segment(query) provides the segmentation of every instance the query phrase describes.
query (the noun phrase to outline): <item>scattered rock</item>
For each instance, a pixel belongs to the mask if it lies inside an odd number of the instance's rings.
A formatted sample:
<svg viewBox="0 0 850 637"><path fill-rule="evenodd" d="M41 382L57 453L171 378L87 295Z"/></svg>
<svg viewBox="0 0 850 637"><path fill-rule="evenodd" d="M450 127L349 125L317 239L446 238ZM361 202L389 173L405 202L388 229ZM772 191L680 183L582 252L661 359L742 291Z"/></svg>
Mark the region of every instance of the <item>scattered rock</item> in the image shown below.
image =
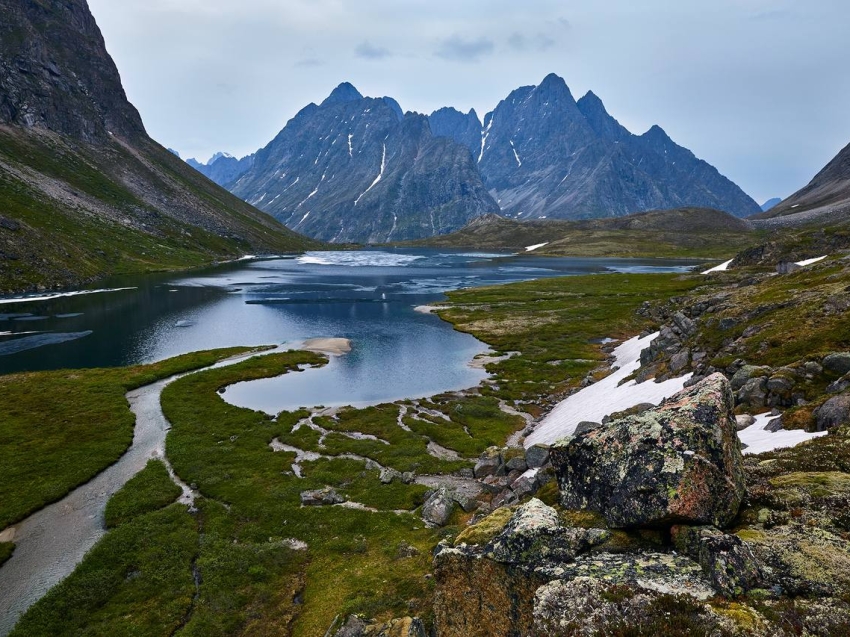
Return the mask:
<svg viewBox="0 0 850 637"><path fill-rule="evenodd" d="M301 492L300 496L302 506L325 506L345 503L345 499L340 495L331 487L328 486L321 489Z"/></svg>
<svg viewBox="0 0 850 637"><path fill-rule="evenodd" d="M422 507L421 516L425 522L436 526L444 526L449 520L454 510L455 503L448 489L444 487L440 487L430 496Z"/></svg>
<svg viewBox="0 0 850 637"><path fill-rule="evenodd" d="M525 472L528 468L526 461L523 456L518 456L509 460L505 465L508 472L516 471Z"/></svg>
<svg viewBox="0 0 850 637"><path fill-rule="evenodd" d="M783 421L782 416L778 416L778 417L771 419L764 428L764 430L773 433L783 430Z"/></svg>
<svg viewBox="0 0 850 637"><path fill-rule="evenodd" d="M732 390L737 392L741 389L753 378L760 378L769 376L771 372L770 368L750 365L743 365L735 372L731 380L731 384Z"/></svg>
<svg viewBox="0 0 850 637"><path fill-rule="evenodd" d="M566 509L590 509L603 515L611 528L670 526L674 524L712 524L722 528L735 518L744 495L743 463L733 410L734 403L729 383L722 374L714 374L694 387L684 390L653 410L615 422L604 428L595 429L552 446L552 461L560 486L562 503Z"/></svg>
<svg viewBox="0 0 850 637"><path fill-rule="evenodd" d="M817 431L825 431L843 423L850 422L850 394L843 394L829 399L822 405L815 410L813 414L817 425Z"/></svg>
<svg viewBox="0 0 850 637"><path fill-rule="evenodd" d="M753 407L759 407L765 405L767 397L767 378L763 376L762 377L750 378L738 391L736 397L737 404Z"/></svg>
<svg viewBox="0 0 850 637"><path fill-rule="evenodd" d="M402 481L402 473L394 469L390 468L381 468L379 479L382 484L390 484L396 480Z"/></svg>
<svg viewBox="0 0 850 637"><path fill-rule="evenodd" d="M834 373L841 375L847 374L850 370L850 352L842 352L838 353L831 353L824 358L822 362L824 368Z"/></svg>
<svg viewBox="0 0 850 637"><path fill-rule="evenodd" d="M492 447L480 456L474 468L474 477L479 479L491 476L496 475L499 469L502 465L502 458L498 448Z"/></svg>
<svg viewBox="0 0 850 637"><path fill-rule="evenodd" d="M690 354L689 350L683 350L672 357L668 364L668 368L672 373L677 373L684 369L688 364L690 360Z"/></svg>
<svg viewBox="0 0 850 637"><path fill-rule="evenodd" d="M543 467L549 460L549 447L542 445L534 445L526 450L525 455L526 464L530 468L534 469Z"/></svg>
<svg viewBox="0 0 850 637"><path fill-rule="evenodd" d="M736 427L738 431L745 429L755 423L756 419L752 415L748 414L745 414L736 416Z"/></svg>
<svg viewBox="0 0 850 637"><path fill-rule="evenodd" d="M682 553L688 555L700 564L705 574L719 592L728 597L737 597L748 591L763 585L764 578L762 570L750 547L737 536L725 534L713 527L674 526L671 530L671 538L675 547Z"/></svg>

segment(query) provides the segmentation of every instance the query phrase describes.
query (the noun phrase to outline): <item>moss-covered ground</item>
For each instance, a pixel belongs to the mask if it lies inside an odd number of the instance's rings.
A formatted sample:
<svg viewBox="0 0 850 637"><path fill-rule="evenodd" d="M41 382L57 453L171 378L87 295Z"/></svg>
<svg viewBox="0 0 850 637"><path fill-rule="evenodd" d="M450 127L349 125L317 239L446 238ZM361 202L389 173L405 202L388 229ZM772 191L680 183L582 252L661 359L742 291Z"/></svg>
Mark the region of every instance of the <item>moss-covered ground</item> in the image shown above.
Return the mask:
<svg viewBox="0 0 850 637"><path fill-rule="evenodd" d="M164 463L160 460L150 460L145 468L127 482L109 501L105 510L105 521L107 528L117 527L143 514L158 510L174 502L182 494L182 489L172 480Z"/></svg>
<svg viewBox="0 0 850 637"><path fill-rule="evenodd" d="M208 366L222 359L247 351L247 347L195 353L152 364L119 369L89 369L26 373L0 376L0 462L3 474L0 484L0 529L6 528L49 503L57 500L119 459L132 442L134 421L125 396L128 391L176 374Z"/></svg>

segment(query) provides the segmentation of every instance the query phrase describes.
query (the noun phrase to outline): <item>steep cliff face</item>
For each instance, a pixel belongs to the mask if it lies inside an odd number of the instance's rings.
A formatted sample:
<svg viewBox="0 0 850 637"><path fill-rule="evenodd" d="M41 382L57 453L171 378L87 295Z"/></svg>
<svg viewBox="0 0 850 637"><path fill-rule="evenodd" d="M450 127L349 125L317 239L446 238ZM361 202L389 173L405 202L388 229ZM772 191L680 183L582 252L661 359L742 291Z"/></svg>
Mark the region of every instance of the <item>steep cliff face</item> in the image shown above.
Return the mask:
<svg viewBox="0 0 850 637"><path fill-rule="evenodd" d="M297 250L312 244L206 179L147 136L139 114L127 100L116 67L106 51L101 35L85 1L0 0L0 155L0 293L36 288L75 285L107 274L193 265L249 253Z"/></svg>
<svg viewBox="0 0 850 637"><path fill-rule="evenodd" d="M455 231L482 213L498 211L498 207L485 189L469 150L448 137L434 137L426 117L412 113L400 117L400 107L388 98L363 98L351 84L342 84L319 106L311 104L296 115L269 145L257 152L253 167L231 186L232 191L300 233L332 242L381 242L416 238Z"/></svg>
<svg viewBox="0 0 850 637"><path fill-rule="evenodd" d="M133 140L145 137L145 130L138 112L127 100L117 68L106 50L102 36L84 0L47 1L0 0L0 11L4 16L0 27L0 123L32 128L42 128L89 142L106 140L110 133Z"/></svg>
<svg viewBox="0 0 850 637"><path fill-rule="evenodd" d="M572 219L614 217L641 211L692 206L715 208L741 217L758 213L760 206L714 168L674 142L657 126L641 136L633 135L608 114L601 100L591 92L576 103L563 78L550 74L539 86L524 87L515 91L485 118L478 164L485 182L506 214L523 219L542 217Z"/></svg>

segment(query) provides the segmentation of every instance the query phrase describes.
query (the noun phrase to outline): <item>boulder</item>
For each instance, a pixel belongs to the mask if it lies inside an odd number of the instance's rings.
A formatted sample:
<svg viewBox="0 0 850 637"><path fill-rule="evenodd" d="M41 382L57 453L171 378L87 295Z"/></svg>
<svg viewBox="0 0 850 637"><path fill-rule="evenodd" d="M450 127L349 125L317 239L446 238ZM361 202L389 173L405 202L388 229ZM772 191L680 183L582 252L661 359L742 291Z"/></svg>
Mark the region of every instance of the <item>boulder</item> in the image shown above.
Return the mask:
<svg viewBox="0 0 850 637"><path fill-rule="evenodd" d="M767 398L767 378L763 376L751 378L737 391L736 400L738 404L754 407L764 406Z"/></svg>
<svg viewBox="0 0 850 637"><path fill-rule="evenodd" d="M781 415L777 417L772 419L765 425L764 430L773 433L783 430L783 420Z"/></svg>
<svg viewBox="0 0 850 637"><path fill-rule="evenodd" d="M745 429L756 422L756 418L749 414L744 414L736 416L736 427L738 431Z"/></svg>
<svg viewBox="0 0 850 637"><path fill-rule="evenodd" d="M322 506L340 504L346 500L331 487L327 486L321 489L301 492L300 497L302 506Z"/></svg>
<svg viewBox="0 0 850 637"><path fill-rule="evenodd" d="M731 380L732 390L737 392L747 384L751 379L764 377L765 378L771 375L771 368L748 365L742 365L734 374Z"/></svg>
<svg viewBox="0 0 850 637"><path fill-rule="evenodd" d="M677 550L698 562L706 576L712 583L718 592L727 597L737 597L753 589L763 585L764 579L762 569L751 548L737 536L725 534L713 527L674 526L671 530L671 539Z"/></svg>
<svg viewBox="0 0 850 637"><path fill-rule="evenodd" d="M670 360L668 364L668 368L671 372L676 373L680 371L686 367L690 360L690 353L688 350L684 350L674 355Z"/></svg>
<svg viewBox="0 0 850 637"><path fill-rule="evenodd" d="M534 445L526 450L525 457L526 463L529 468L542 468L549 460L549 447L542 445Z"/></svg>
<svg viewBox="0 0 850 637"><path fill-rule="evenodd" d="M402 473L394 469L390 468L380 468L380 474L379 479L382 484L391 484L394 480L402 481Z"/></svg>
<svg viewBox="0 0 850 637"><path fill-rule="evenodd" d="M515 471L524 472L529 468L523 456L518 456L513 458L512 458L507 462L505 466L508 473Z"/></svg>
<svg viewBox="0 0 850 637"><path fill-rule="evenodd" d="M559 482L562 505L568 509L590 509L601 514L611 528L662 527L683 524L726 526L736 517L745 493L743 463L733 408L734 402L729 383L722 374L717 373L663 402L658 408L614 422L603 428L597 428L554 445L551 452L553 465Z"/></svg>
<svg viewBox="0 0 850 637"><path fill-rule="evenodd" d="M850 372L850 352L841 352L839 353L831 353L824 358L822 362L824 368L836 374L843 375Z"/></svg>
<svg viewBox="0 0 850 637"><path fill-rule="evenodd" d="M422 508L421 515L422 519L427 523L437 526L444 526L449 520L454 510L455 502L451 494L448 489L444 487L440 487L427 499Z"/></svg>
<svg viewBox="0 0 850 637"><path fill-rule="evenodd" d="M478 479L496 475L502 465L502 458L498 448L492 447L483 453L479 458L474 468L474 477Z"/></svg>
<svg viewBox="0 0 850 637"><path fill-rule="evenodd" d="M373 620L367 621L362 619L356 615L350 615L343 626L335 633L333 637L428 637L423 622L418 618L405 617L391 620L385 623L378 623Z"/></svg>
<svg viewBox="0 0 850 637"><path fill-rule="evenodd" d="M818 431L825 431L843 423L850 422L850 394L843 394L829 399L822 405L815 410L813 414L816 422Z"/></svg>

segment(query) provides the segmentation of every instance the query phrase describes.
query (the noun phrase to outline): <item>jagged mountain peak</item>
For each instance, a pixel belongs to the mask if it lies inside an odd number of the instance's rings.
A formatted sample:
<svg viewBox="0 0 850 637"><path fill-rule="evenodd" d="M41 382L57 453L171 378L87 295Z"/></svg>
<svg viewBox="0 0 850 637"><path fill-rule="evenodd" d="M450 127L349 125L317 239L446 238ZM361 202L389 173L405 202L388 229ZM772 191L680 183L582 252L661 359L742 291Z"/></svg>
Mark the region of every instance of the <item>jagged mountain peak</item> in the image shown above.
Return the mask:
<svg viewBox="0 0 850 637"><path fill-rule="evenodd" d="M404 119L404 111L396 100L390 97L386 96L381 98L393 111L397 117L400 121Z"/></svg>
<svg viewBox="0 0 850 637"><path fill-rule="evenodd" d="M343 82L335 88L327 98L322 102L321 106L326 106L332 104L356 101L363 99L364 97L350 82Z"/></svg>

